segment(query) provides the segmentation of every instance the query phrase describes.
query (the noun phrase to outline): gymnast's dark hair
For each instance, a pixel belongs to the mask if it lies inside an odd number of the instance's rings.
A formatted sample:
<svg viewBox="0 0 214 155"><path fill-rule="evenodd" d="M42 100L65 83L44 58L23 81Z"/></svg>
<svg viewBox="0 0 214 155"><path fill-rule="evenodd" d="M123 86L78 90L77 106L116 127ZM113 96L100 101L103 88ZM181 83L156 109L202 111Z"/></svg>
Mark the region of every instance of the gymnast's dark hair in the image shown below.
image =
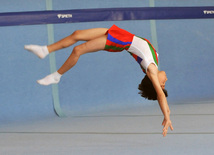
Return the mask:
<svg viewBox="0 0 214 155"><path fill-rule="evenodd" d="M150 79L149 79L147 75L146 75L141 82L141 85L140 83L138 89L140 90L139 94L143 97L149 100L157 100L157 94ZM163 91L166 97L168 97L168 95L167 90L163 89Z"/></svg>

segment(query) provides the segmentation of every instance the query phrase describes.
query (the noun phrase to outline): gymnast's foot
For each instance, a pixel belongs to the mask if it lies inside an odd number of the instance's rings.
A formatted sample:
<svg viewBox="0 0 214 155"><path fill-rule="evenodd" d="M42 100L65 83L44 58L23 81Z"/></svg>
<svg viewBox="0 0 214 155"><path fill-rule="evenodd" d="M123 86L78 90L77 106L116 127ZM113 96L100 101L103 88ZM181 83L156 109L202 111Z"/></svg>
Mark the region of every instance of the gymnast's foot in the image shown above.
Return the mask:
<svg viewBox="0 0 214 155"><path fill-rule="evenodd" d="M55 84L59 83L60 79L62 75L61 74L60 75L57 71L53 73L40 80L37 81L37 83L39 83L41 85L45 85L46 86L51 84Z"/></svg>
<svg viewBox="0 0 214 155"><path fill-rule="evenodd" d="M33 45L25 45L24 48L29 51L33 53L39 57L39 58L44 59L49 53L47 46L43 46Z"/></svg>

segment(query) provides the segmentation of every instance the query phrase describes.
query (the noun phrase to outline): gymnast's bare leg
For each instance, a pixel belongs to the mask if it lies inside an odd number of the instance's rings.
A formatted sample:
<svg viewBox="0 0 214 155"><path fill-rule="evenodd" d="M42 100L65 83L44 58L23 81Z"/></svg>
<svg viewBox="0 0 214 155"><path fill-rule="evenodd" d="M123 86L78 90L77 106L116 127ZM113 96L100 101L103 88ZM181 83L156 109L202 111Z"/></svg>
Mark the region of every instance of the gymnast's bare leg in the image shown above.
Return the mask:
<svg viewBox="0 0 214 155"><path fill-rule="evenodd" d="M105 34L108 29L106 28L93 28L95 29L79 30L75 31L74 33L67 37L53 44L46 46L31 45L27 45L26 44L25 49L33 53L39 57L40 58L45 58L48 54L61 49L64 48L68 47L74 44L79 41L86 41L86 42L73 48L73 50L71 54L65 62L60 68L59 70L49 75L42 79L37 81L38 83L42 85L46 85L55 84L59 82L62 75L73 67L77 62L80 56L87 53L94 52L105 49L105 44L107 39L107 35L105 35Z"/></svg>

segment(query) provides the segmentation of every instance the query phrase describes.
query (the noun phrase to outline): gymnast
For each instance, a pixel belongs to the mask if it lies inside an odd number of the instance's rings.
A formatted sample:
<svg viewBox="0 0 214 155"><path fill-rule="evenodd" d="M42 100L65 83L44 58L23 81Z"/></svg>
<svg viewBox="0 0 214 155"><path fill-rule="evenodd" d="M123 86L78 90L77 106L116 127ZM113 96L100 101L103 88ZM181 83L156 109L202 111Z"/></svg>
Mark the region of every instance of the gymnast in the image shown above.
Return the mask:
<svg viewBox="0 0 214 155"><path fill-rule="evenodd" d="M47 76L42 79L37 81L39 84L44 85L56 84L59 83L61 76L75 65L81 55L88 53L104 50L111 52L120 52L126 50L130 53L139 64L145 74L146 74L138 88L140 90L139 94L143 97L150 100L158 100L159 105L164 117L162 124L163 126L163 136L166 136L169 126L172 131L173 129L172 124L170 118L170 110L166 98L168 95L165 89L165 84L167 80L166 72L158 70L158 54L152 45L147 39L136 36L133 34L114 25L110 28L97 28L82 30L75 30L72 34L61 40L57 42L47 46L29 45L25 45L24 48L29 51L33 53L43 60L46 56L50 53L70 46L74 44L79 41L87 41L73 48L73 50L71 54L65 62L59 69L59 70Z"/></svg>

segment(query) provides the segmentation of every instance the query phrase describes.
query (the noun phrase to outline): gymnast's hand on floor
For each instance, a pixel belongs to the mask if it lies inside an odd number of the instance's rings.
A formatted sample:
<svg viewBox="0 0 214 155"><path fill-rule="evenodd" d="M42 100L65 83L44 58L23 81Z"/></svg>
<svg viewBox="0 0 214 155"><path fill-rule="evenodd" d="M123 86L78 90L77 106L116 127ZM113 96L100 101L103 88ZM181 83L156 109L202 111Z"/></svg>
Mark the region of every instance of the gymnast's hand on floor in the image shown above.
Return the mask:
<svg viewBox="0 0 214 155"><path fill-rule="evenodd" d="M171 120L166 120L165 117L162 123L163 127L164 125L163 132L164 133L162 133L164 137L167 135L168 130L169 126L171 130L173 130L173 126L172 125Z"/></svg>

